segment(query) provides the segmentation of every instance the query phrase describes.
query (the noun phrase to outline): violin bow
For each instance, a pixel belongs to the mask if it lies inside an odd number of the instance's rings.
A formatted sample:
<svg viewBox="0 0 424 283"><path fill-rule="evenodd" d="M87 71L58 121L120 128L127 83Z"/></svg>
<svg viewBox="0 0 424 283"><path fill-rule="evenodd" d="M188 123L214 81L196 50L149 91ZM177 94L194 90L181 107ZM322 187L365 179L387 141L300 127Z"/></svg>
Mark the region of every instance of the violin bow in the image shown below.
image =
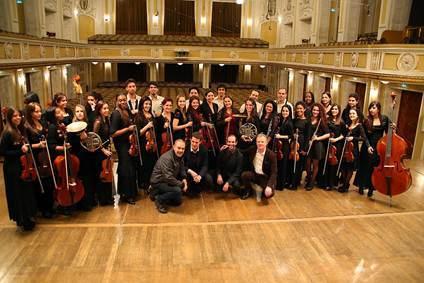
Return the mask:
<svg viewBox="0 0 424 283"><path fill-rule="evenodd" d="M296 158L296 151L297 153L296 147L298 143L298 129L296 129L296 134L295 143L294 147L295 145L295 150L294 163L293 174L297 173L296 172L297 159Z"/></svg>
<svg viewBox="0 0 424 283"><path fill-rule="evenodd" d="M345 138L344 144L342 150L341 155L339 161L338 167L336 172L336 176L338 176L340 169L343 158L344 152L345 152L345 148L347 143L347 136L348 138L350 133L349 132Z"/></svg>
<svg viewBox="0 0 424 283"><path fill-rule="evenodd" d="M24 142L28 144L29 151L32 159L34 168L37 176L38 181L40 185L41 193L43 194L45 193L43 184L42 183L40 175L38 169L35 159L35 157L33 153L31 144L30 144L28 139L26 138L28 137L24 137Z"/></svg>
<svg viewBox="0 0 424 283"><path fill-rule="evenodd" d="M57 188L56 178L54 173L52 161L49 149L49 146L47 140L43 134L42 138L46 143L46 147L45 149L47 153L49 163L51 172L54 185L55 189Z"/></svg>

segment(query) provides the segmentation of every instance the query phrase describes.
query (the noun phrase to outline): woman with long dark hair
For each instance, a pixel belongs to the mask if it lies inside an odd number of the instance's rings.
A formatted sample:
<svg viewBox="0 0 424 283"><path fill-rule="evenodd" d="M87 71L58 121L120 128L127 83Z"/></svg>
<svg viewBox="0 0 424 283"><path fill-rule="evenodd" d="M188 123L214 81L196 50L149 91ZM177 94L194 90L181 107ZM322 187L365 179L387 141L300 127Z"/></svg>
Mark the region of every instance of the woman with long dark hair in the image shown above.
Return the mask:
<svg viewBox="0 0 424 283"><path fill-rule="evenodd" d="M237 118L232 116L235 114L239 114L238 110L234 109L233 101L231 97L226 95L223 100L224 100L224 107L218 112L217 121L217 130L221 145L226 143L227 136L233 135L238 136L238 127Z"/></svg>
<svg viewBox="0 0 424 283"><path fill-rule="evenodd" d="M348 97L348 101L346 106L342 113L342 118L345 124L348 125L349 125L350 121L349 116L349 111L352 109L356 109L358 114L359 122L360 123L364 122L363 121L364 116L361 111L359 103L360 103L360 98L359 94L355 93L351 93Z"/></svg>
<svg viewBox="0 0 424 283"><path fill-rule="evenodd" d="M327 120L324 107L318 103L314 103L312 106L312 115L310 119L310 128L308 138L309 143L308 147L309 151L309 155L307 155L306 166L306 171L307 173L305 189L309 191L312 190L318 173L319 167L319 162L326 157L326 148L323 142L330 137L329 131L328 129Z"/></svg>
<svg viewBox="0 0 424 283"><path fill-rule="evenodd" d="M129 141L129 136L133 133L136 126L130 124L130 114L128 110L127 98L125 94L120 94L116 96L116 108L111 115L110 134L113 140L118 156L118 168L117 172L118 176L118 190L124 200L129 204L134 205L137 192L136 167L135 158L129 155L130 144Z"/></svg>
<svg viewBox="0 0 424 283"><path fill-rule="evenodd" d="M274 136L275 134L278 130L279 121L279 117L277 113L277 107L276 103L272 100L267 100L263 105L259 123L260 127L259 131L264 134L268 137L268 146L271 150L274 146Z"/></svg>
<svg viewBox="0 0 424 283"><path fill-rule="evenodd" d="M357 170L359 163L359 141L363 142L362 146L369 147L369 143L366 137L364 129L362 125L359 121L359 115L357 109L349 109L349 123L346 130L345 139L345 143L346 145L341 157L342 161L341 172L342 176L343 184L337 191L344 193L348 192L350 184L350 181L355 170ZM349 142L352 142L353 146L351 151L353 158L349 158Z"/></svg>
<svg viewBox="0 0 424 283"><path fill-rule="evenodd" d="M34 154L35 160L38 167L40 166L40 162L50 165L53 160L48 161L48 155L41 155L43 159L47 157L47 160L40 160L38 158L43 151L47 150L45 139L47 135L47 125L43 119L42 121L42 111L41 107L38 103L32 102L25 106L25 115L26 119L25 124L25 128L28 138L28 140ZM54 188L53 177L50 170L47 170L46 174L40 174L40 176L44 192L42 192L38 179L33 182L34 188L36 188L38 208L42 214L43 217L50 218L53 216L54 192ZM40 172L43 173L44 169Z"/></svg>
<svg viewBox="0 0 424 283"><path fill-rule="evenodd" d="M245 104L245 110L241 114L246 116L247 117L240 118L239 121L239 127L240 131L242 126L248 123L249 123L255 126L258 134L260 130L260 126L259 117L256 110L256 105L255 101L251 98L249 98L245 101L244 106ZM246 135L241 135L238 143L238 147L242 153L244 153L248 151L248 149L256 145L255 139L251 137L247 137Z"/></svg>
<svg viewBox="0 0 424 283"><path fill-rule="evenodd" d="M314 95L312 91L308 91L304 93L303 97L303 101L305 105L305 116L308 118L310 118L312 114L312 106L315 102L315 100Z"/></svg>
<svg viewBox="0 0 424 283"><path fill-rule="evenodd" d="M379 163L379 157L376 148L379 140L386 132L387 134L390 122L388 117L381 114L381 103L374 101L370 103L368 110L368 114L367 118L364 122L364 127L367 138L369 142L369 147L362 145L359 157L359 167L356 175L354 184L359 187L359 194L363 195L364 189L368 188L368 197L372 197L374 188L371 181L371 177L374 169Z"/></svg>
<svg viewBox="0 0 424 283"><path fill-rule="evenodd" d="M0 154L4 156L3 172L5 185L6 199L8 207L9 217L11 220L15 221L18 227L22 227L23 230L28 231L32 230L35 226L35 217L37 210L36 206L35 193L32 185L32 181L25 181L21 179L22 167L20 161L20 157L29 151L28 145L25 144L23 137L22 118L20 112L12 108L8 108L6 115L6 125L1 136L0 145Z"/></svg>
<svg viewBox="0 0 424 283"><path fill-rule="evenodd" d="M53 106L59 108L62 113L63 119L63 123L66 125L70 124L72 122L73 118L73 114L72 110L67 107L67 97L65 94L61 93L56 93L53 98L52 105Z"/></svg>
<svg viewBox="0 0 424 283"><path fill-rule="evenodd" d="M335 156L337 159L337 164L333 165L328 162L327 163L326 173L324 177L325 181L324 180L325 190L331 190L335 189L338 185L339 180L339 176L336 175L337 173L338 162L342 162L341 157L344 137L343 133L345 132L346 127L341 117L341 107L337 104L333 104L329 113L328 124L329 129L330 133L330 146L335 146L336 151Z"/></svg>
<svg viewBox="0 0 424 283"><path fill-rule="evenodd" d="M320 102L323 107L324 107L326 115L328 116L330 113L332 106L332 102L331 95L329 91L324 91L321 96L321 100Z"/></svg>
<svg viewBox="0 0 424 283"><path fill-rule="evenodd" d="M103 144L100 149L96 153L96 192L98 201L101 206L114 204L112 197L112 186L113 186L111 182L103 182L100 178L100 174L102 170L102 161L112 156L112 152L110 146L110 117L109 115L110 111L109 106L106 102L98 101L95 108L96 117L93 124L93 132L98 134Z"/></svg>
<svg viewBox="0 0 424 283"><path fill-rule="evenodd" d="M176 97L177 106L176 110L174 112L173 127L173 131L174 139L181 139L185 141L188 140L188 134L189 130L193 123L192 121L189 121L187 113L186 104L186 99L184 94L181 94Z"/></svg>
<svg viewBox="0 0 424 283"><path fill-rule="evenodd" d="M281 140L282 144L282 158L277 161L278 174L277 177L277 189L282 190L285 188L289 187L290 179L290 170L288 169L290 148L290 144L289 140L293 138L293 126L291 108L288 104L282 106L280 116L279 132L275 134L275 138Z"/></svg>

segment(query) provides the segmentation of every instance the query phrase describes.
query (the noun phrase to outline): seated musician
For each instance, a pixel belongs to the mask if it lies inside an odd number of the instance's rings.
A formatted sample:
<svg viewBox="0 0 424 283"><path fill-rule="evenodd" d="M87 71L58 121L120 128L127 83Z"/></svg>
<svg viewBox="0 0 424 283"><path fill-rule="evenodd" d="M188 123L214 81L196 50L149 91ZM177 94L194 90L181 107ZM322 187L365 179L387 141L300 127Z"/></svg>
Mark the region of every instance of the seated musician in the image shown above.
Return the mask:
<svg viewBox="0 0 424 283"><path fill-rule="evenodd" d="M243 166L243 156L237 147L237 139L235 135L231 135L227 137L226 145L222 146L222 149L218 157L217 166L217 185L221 188L223 192L227 192L231 191L234 193L239 193L242 200L246 198L250 195L245 192L240 190L240 178Z"/></svg>
<svg viewBox="0 0 424 283"><path fill-rule="evenodd" d="M190 146L189 150L186 150L184 154L184 163L186 170L187 174L188 188L187 194L193 197L198 196L201 191L201 189L212 185L212 178L210 174L208 174L208 154L207 150L204 145L201 144L201 136L199 132L194 132L191 138L190 142Z"/></svg>
<svg viewBox="0 0 424 283"><path fill-rule="evenodd" d="M248 153L249 163L250 169L242 173L242 183L249 193L252 188L255 191L257 203L261 201L263 196L267 199L273 197L276 184L277 170L277 161L275 153L267 148L267 136L264 134L259 134L256 139L256 147L252 148Z"/></svg>
<svg viewBox="0 0 424 283"><path fill-rule="evenodd" d="M155 201L156 207L160 213L168 213L167 205L173 205L177 206L181 204L182 200L182 191L187 192L187 179L183 161L183 157L185 149L185 142L179 138L175 142L172 149L160 156L154 167L150 180L152 188L150 194L150 198Z"/></svg>

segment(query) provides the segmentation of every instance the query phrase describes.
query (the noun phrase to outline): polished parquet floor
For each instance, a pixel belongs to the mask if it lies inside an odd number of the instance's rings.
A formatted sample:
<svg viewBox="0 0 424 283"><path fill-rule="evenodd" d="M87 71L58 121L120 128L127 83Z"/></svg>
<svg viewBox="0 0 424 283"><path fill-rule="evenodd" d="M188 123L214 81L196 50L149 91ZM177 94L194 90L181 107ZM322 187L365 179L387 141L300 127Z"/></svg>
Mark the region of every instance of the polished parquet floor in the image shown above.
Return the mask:
<svg viewBox="0 0 424 283"><path fill-rule="evenodd" d="M309 193L304 190L278 192L268 205L256 204L254 199L242 201L234 196L206 192L198 199L185 199L182 206L170 209L168 215L159 214L151 201L142 196L135 206L121 205L117 208L99 207L90 212L81 212L70 217L58 216L51 220L39 219L37 228L32 233L24 233L17 230L15 224L9 221L5 202L3 178L0 172L0 183L2 191L0 198L0 282L235 282L424 282L424 162L409 162L413 178L413 187L406 193L393 199L393 205L389 207L387 198L377 193L372 201L360 195L353 188L347 195L315 189Z"/></svg>

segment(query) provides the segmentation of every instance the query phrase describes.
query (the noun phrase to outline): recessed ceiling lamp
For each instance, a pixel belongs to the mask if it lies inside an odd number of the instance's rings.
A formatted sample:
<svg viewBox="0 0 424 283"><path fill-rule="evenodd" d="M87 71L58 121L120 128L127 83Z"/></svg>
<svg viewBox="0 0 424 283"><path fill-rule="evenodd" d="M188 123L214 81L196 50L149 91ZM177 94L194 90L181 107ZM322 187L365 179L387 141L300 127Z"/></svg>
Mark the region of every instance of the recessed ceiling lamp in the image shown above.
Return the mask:
<svg viewBox="0 0 424 283"><path fill-rule="evenodd" d="M221 67L225 66L225 64L221 63L218 65Z"/></svg>
<svg viewBox="0 0 424 283"><path fill-rule="evenodd" d="M92 63L93 65L97 65L99 63L97 61L93 61Z"/></svg>
<svg viewBox="0 0 424 283"><path fill-rule="evenodd" d="M178 62L178 63L176 64L180 66L184 64L182 62Z"/></svg>
<svg viewBox="0 0 424 283"><path fill-rule="evenodd" d="M139 65L141 63L137 61L137 62L134 63L137 65Z"/></svg>
<svg viewBox="0 0 424 283"><path fill-rule="evenodd" d="M259 65L259 67L263 69L264 67L265 69L266 65Z"/></svg>

